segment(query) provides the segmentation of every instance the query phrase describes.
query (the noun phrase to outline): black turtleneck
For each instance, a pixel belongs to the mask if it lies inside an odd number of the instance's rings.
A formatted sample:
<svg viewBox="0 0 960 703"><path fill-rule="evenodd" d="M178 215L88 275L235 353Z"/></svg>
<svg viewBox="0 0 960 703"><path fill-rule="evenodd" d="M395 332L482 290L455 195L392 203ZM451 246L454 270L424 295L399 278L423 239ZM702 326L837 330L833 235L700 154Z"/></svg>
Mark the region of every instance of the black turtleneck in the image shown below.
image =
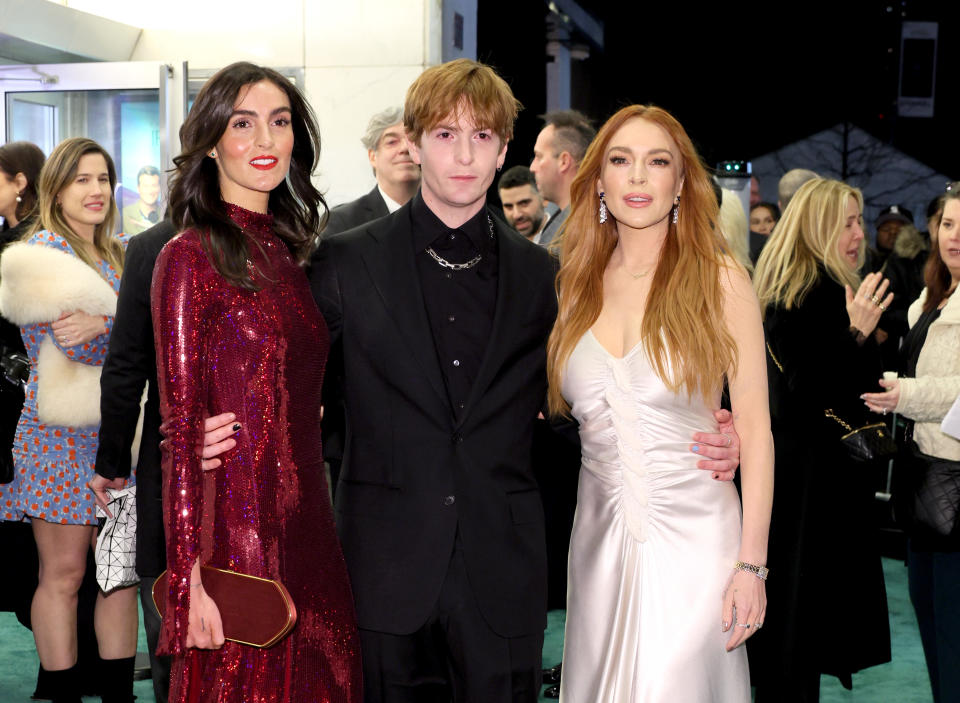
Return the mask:
<svg viewBox="0 0 960 703"><path fill-rule="evenodd" d="M437 354L446 383L448 395L455 417L462 412L475 379L490 335L497 297L498 265L497 242L492 222L485 207L459 228L450 229L429 209L419 192L413 200L410 211L417 268L427 314L431 327ZM431 256L427 249L431 249L438 257L453 264L467 263L479 255L481 259L476 265L464 270L453 270L444 266Z"/></svg>

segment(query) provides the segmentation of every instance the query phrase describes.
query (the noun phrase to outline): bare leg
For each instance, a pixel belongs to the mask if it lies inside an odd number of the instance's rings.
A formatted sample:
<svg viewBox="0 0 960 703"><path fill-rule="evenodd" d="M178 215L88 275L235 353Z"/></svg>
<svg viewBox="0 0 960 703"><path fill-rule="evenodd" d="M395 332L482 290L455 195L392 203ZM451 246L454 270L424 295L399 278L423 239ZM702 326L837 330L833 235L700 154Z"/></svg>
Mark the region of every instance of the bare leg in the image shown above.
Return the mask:
<svg viewBox="0 0 960 703"><path fill-rule="evenodd" d="M100 656L105 660L126 658L136 656L138 629L137 585L125 588L117 589L107 594L101 591L98 595L94 617L95 627Z"/></svg>
<svg viewBox="0 0 960 703"><path fill-rule="evenodd" d="M95 526L57 524L34 518L31 522L39 556L39 583L32 602L31 611L32 626L38 654L43 668L49 671L63 670L72 667L77 661L77 594L85 571L87 551L90 547L91 535L95 534Z"/></svg>

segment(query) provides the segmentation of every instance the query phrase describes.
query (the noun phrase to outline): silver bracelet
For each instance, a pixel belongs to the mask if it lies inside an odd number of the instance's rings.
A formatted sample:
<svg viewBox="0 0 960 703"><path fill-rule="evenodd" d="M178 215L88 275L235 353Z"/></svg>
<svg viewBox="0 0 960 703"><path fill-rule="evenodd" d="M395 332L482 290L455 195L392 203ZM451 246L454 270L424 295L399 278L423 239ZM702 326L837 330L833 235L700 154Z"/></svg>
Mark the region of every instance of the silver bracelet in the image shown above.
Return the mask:
<svg viewBox="0 0 960 703"><path fill-rule="evenodd" d="M734 569L752 573L765 582L769 574L769 569L764 566L759 566L741 561L737 561L734 566Z"/></svg>

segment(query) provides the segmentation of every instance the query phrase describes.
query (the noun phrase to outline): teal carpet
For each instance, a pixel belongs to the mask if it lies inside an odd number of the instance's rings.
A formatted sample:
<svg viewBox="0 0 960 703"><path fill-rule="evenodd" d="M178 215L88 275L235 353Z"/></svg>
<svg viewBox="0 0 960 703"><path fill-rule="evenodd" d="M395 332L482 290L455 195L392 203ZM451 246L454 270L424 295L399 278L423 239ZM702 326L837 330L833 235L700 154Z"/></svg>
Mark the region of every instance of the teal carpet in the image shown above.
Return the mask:
<svg viewBox="0 0 960 703"><path fill-rule="evenodd" d="M834 677L822 677L821 703L930 703L932 699L914 614L908 598L906 569L900 560L883 559L889 603L893 658L891 663L871 668L854 676L853 691L844 690ZM0 613L0 703L22 703L29 701L35 685L38 662L31 633L19 625L13 613ZM549 616L543 651L544 666L550 666L558 662L562 654L564 611L552 611ZM151 681L136 681L135 690L139 703L154 703ZM141 650L145 641L141 627Z"/></svg>

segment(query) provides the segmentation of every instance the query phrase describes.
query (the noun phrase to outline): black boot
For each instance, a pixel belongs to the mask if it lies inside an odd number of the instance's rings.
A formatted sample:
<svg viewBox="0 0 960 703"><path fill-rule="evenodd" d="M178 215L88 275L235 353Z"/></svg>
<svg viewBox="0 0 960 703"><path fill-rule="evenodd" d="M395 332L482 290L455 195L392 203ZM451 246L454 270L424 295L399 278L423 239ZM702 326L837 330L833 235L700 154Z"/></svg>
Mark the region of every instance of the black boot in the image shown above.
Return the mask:
<svg viewBox="0 0 960 703"><path fill-rule="evenodd" d="M102 683L101 692L102 703L132 703L135 699L133 692L133 682L135 657L121 659L101 660Z"/></svg>
<svg viewBox="0 0 960 703"><path fill-rule="evenodd" d="M46 693L54 703L81 703L79 691L79 675L78 668L75 664L72 668L61 670L45 670L41 668L41 672L38 678L38 689L40 679L45 685Z"/></svg>

